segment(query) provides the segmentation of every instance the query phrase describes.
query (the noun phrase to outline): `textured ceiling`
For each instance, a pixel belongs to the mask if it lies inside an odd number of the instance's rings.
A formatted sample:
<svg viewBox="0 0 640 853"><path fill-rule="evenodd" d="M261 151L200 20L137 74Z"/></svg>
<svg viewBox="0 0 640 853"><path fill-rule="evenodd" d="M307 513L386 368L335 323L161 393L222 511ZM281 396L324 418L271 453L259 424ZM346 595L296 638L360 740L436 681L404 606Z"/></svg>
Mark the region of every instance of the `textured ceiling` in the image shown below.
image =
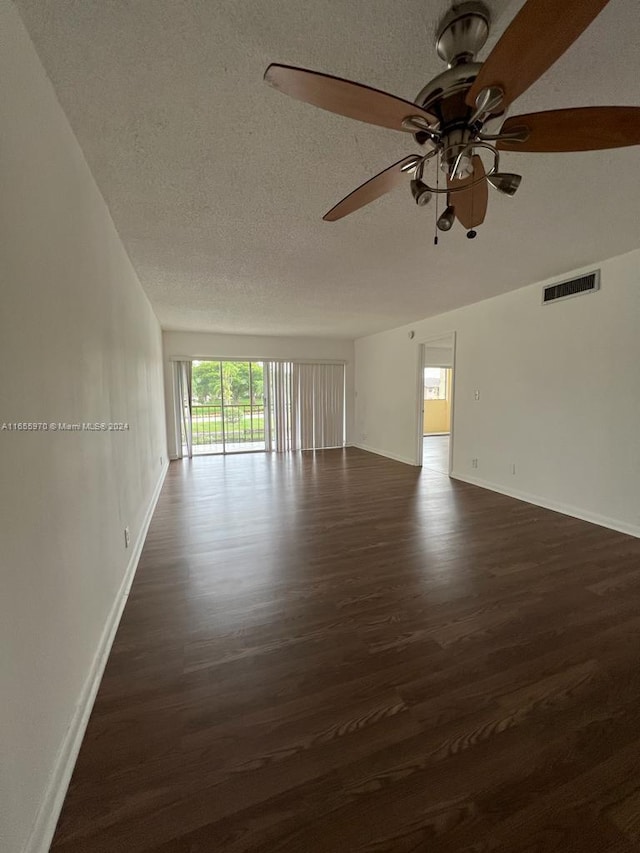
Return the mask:
<svg viewBox="0 0 640 853"><path fill-rule="evenodd" d="M504 154L501 166L525 175L514 200L492 193L487 221L474 242L458 227L433 247L434 207L418 209L403 188L346 219L332 224L321 222L322 213L368 177L417 148L410 137L336 116L284 97L261 82L269 61L301 65L367 83L410 99L443 67L432 46L437 21L450 4L444 0L17 0L17 5L110 208L117 227L164 328L226 332L354 337L474 302L640 246L640 148L570 155ZM637 0L613 0L572 49L511 109L511 114L567 106L640 103L640 77L637 59L640 30ZM522 3L493 0L494 28L481 59Z"/></svg>

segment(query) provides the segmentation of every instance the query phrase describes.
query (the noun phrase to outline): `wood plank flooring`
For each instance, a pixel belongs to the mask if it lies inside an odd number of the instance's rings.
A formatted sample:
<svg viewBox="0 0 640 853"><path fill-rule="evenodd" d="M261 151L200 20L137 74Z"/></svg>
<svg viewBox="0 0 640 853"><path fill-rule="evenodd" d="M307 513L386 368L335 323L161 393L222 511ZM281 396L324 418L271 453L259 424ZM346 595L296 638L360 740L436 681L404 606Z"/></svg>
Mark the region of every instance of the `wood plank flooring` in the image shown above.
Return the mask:
<svg viewBox="0 0 640 853"><path fill-rule="evenodd" d="M423 467L429 471L448 475L449 471L449 443L450 439L449 435L429 435L423 437Z"/></svg>
<svg viewBox="0 0 640 853"><path fill-rule="evenodd" d="M427 853L519 853L629 853L640 850L640 540L586 523L354 449L299 455L211 457L171 464L82 747L52 847L55 853Z"/></svg>

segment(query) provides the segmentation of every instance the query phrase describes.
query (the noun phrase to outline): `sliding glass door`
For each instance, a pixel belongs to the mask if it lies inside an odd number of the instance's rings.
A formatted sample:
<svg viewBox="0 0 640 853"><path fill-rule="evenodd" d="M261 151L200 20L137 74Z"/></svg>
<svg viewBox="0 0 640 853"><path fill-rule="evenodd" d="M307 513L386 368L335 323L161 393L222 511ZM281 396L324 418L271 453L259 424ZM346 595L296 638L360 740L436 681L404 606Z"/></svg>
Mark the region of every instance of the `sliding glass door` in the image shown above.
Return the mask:
<svg viewBox="0 0 640 853"><path fill-rule="evenodd" d="M213 360L176 360L173 372L176 434L182 438L179 456L267 451L285 452L343 447L345 440L345 365L341 363Z"/></svg>
<svg viewBox="0 0 640 853"><path fill-rule="evenodd" d="M192 438L194 455L264 451L266 447L265 440L263 362L233 361L196 361L192 361Z"/></svg>

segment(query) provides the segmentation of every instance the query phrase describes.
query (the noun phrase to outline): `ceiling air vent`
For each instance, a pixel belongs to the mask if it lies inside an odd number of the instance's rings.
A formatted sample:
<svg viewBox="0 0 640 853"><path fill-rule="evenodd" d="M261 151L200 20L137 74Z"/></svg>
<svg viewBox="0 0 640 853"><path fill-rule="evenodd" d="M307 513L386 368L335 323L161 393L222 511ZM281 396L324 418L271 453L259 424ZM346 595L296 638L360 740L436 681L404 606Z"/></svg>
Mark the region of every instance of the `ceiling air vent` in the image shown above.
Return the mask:
<svg viewBox="0 0 640 853"><path fill-rule="evenodd" d="M544 287L543 292L543 304L547 304L551 302L565 299L587 293L594 292L600 289L600 270L596 270L580 277Z"/></svg>

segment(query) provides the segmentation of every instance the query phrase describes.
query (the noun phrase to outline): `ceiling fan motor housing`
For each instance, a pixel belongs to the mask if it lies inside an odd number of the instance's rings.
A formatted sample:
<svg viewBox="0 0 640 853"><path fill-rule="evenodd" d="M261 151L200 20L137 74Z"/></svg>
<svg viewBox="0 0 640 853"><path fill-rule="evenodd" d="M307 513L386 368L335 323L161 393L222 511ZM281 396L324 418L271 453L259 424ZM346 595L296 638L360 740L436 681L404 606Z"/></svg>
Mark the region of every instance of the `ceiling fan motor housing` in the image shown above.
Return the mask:
<svg viewBox="0 0 640 853"><path fill-rule="evenodd" d="M424 86L415 99L418 104L438 118L441 130L447 131L466 127L473 111L466 102L466 95L482 68L482 63L474 61L474 57L487 41L490 25L490 14L482 2L466 2L454 6L441 22L436 41L436 48L439 55L449 65L448 69L437 76ZM427 135L416 133L416 140L422 145L429 139Z"/></svg>
<svg viewBox="0 0 640 853"><path fill-rule="evenodd" d="M462 94L464 101L464 96L475 80L483 64L471 61L460 64L448 69L434 78L422 88L416 98L416 103L429 110L442 99L449 98L456 94Z"/></svg>
<svg viewBox="0 0 640 853"><path fill-rule="evenodd" d="M446 131L467 127L474 110L466 103L466 94L474 82L483 64L475 62L464 62L447 70L430 81L417 95L416 102L424 109L436 116L439 122L440 129ZM504 119L506 111L502 110L483 123L485 132L492 133L496 131ZM422 146L429 138L428 134L417 132L414 137Z"/></svg>

